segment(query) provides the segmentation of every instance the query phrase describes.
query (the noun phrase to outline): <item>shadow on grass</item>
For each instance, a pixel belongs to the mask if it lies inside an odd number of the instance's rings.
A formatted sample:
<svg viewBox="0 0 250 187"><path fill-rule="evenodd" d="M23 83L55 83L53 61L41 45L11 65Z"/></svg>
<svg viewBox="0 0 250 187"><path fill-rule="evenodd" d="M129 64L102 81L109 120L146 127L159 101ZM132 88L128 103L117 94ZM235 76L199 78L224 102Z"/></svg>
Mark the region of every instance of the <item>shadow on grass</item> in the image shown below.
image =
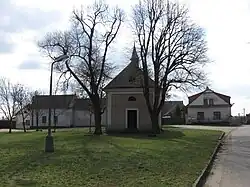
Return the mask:
<svg viewBox="0 0 250 187"><path fill-rule="evenodd" d="M37 185L37 182L33 180L29 179L21 178L13 178L10 184L10 186L22 186L29 187L33 187Z"/></svg>
<svg viewBox="0 0 250 187"><path fill-rule="evenodd" d="M159 134L154 137L150 136L149 133L109 133L108 136L113 137L111 136L116 137L128 138L141 139L158 140L161 139L174 139L179 138L184 136L186 135L182 132L177 130L163 130L165 131L160 134Z"/></svg>

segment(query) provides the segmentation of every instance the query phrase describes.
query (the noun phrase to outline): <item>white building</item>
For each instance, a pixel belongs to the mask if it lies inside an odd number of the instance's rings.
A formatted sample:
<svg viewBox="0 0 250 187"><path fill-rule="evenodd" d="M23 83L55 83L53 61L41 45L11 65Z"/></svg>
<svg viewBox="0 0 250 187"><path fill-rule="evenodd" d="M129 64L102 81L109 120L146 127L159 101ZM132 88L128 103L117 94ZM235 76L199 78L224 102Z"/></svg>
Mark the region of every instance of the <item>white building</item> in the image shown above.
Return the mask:
<svg viewBox="0 0 250 187"><path fill-rule="evenodd" d="M231 117L231 109L232 105L230 102L230 96L229 96L215 92L207 87L204 91L194 95L188 97L189 101L189 103L187 106L187 121L186 119L187 124L198 123L204 124L207 123L230 123Z"/></svg>
<svg viewBox="0 0 250 187"><path fill-rule="evenodd" d="M14 119L16 123L15 127L17 128L15 129L23 129L23 120L24 122L25 128L28 129L30 128L30 112L28 107L30 106L28 106L24 108L23 111L23 115L25 116L22 116L22 111L18 111L16 114L15 119Z"/></svg>
<svg viewBox="0 0 250 187"><path fill-rule="evenodd" d="M77 95L54 95L50 96L46 95L38 95L33 98L32 106L30 111L28 111L28 114L25 120L26 128L40 128L48 126L48 121L49 107L51 107L51 121L52 127L56 126L57 127L86 127L94 125L94 115L91 110L90 99L80 99L75 96ZM23 128L22 117L19 112L16 116L16 128ZM105 112L102 116L102 121L105 120L106 115Z"/></svg>

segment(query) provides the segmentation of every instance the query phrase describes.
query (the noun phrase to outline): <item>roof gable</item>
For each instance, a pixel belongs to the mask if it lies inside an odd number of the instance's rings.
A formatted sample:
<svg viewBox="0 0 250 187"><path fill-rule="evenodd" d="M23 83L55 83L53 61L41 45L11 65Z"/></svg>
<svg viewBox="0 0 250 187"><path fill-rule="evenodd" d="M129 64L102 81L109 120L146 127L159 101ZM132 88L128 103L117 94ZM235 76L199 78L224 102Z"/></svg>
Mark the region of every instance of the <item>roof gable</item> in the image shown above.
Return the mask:
<svg viewBox="0 0 250 187"><path fill-rule="evenodd" d="M178 106L181 108L185 107L184 106L183 101L165 101L164 106L163 104L162 110L163 116L167 115L171 112L176 109L177 105Z"/></svg>
<svg viewBox="0 0 250 187"><path fill-rule="evenodd" d="M132 54L131 61L114 79L110 81L110 83L103 89L122 88L142 88L143 78L143 72L139 67L139 58L136 52L135 46L134 46ZM149 78L149 87L153 87L154 86L154 82L153 80Z"/></svg>
<svg viewBox="0 0 250 187"><path fill-rule="evenodd" d="M211 93L216 95L217 96L221 99L228 104L232 104L230 102L230 98L232 97L219 93L218 93L212 90L208 87L203 91L194 95L188 97L189 101L189 105L192 103L202 95L207 93Z"/></svg>

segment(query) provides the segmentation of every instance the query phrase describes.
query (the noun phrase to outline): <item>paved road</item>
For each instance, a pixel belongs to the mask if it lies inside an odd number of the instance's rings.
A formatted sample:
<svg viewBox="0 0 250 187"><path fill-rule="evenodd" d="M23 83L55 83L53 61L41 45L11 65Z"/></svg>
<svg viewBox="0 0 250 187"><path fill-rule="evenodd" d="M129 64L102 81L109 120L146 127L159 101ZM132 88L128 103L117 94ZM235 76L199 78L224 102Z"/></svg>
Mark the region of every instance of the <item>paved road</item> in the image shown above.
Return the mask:
<svg viewBox="0 0 250 187"><path fill-rule="evenodd" d="M23 130L21 129L12 129L12 132L23 132ZM0 129L0 132L9 132L9 129ZM29 131L30 131L30 130L29 129Z"/></svg>
<svg viewBox="0 0 250 187"><path fill-rule="evenodd" d="M214 130L218 130L223 131L227 134L232 130L236 129L238 127L232 127L216 126L207 126L191 125L171 125L171 126L183 128L195 129L199 129Z"/></svg>
<svg viewBox="0 0 250 187"><path fill-rule="evenodd" d="M222 150L218 153L217 158L213 167L211 173L206 182L205 187L250 187L250 125L248 126L243 126L236 129L229 134L225 140Z"/></svg>

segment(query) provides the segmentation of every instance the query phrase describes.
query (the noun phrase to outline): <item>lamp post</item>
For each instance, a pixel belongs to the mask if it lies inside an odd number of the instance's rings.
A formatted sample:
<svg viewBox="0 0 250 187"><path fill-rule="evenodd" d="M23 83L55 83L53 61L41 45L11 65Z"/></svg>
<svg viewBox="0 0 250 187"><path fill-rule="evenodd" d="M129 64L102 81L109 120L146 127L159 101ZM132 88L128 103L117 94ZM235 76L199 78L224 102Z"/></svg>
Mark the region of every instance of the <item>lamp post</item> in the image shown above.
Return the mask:
<svg viewBox="0 0 250 187"><path fill-rule="evenodd" d="M51 131L51 105L52 101L50 101L49 107L48 122L48 133L45 140L45 152L54 152L54 143ZM60 56L53 59L55 60L51 63L50 74L50 79L49 96L50 99L49 100L52 100L52 83L53 69L53 65L57 62L59 62L67 59L70 57L67 55L62 55Z"/></svg>

